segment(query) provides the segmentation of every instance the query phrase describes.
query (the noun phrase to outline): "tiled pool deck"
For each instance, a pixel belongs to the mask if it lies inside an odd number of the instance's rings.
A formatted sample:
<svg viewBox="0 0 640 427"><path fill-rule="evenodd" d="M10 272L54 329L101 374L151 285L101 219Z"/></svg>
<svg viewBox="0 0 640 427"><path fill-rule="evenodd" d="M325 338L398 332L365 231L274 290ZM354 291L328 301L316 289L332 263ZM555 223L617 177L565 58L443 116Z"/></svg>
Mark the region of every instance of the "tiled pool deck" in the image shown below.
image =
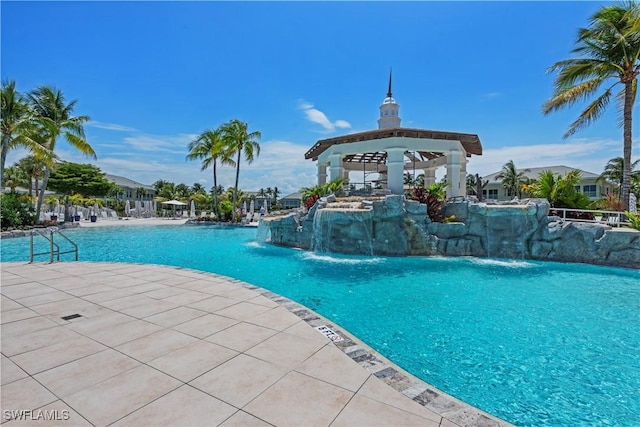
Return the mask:
<svg viewBox="0 0 640 427"><path fill-rule="evenodd" d="M243 282L216 275L185 269L150 265L103 263L67 263L45 264L5 263L1 264L1 383L0 394L3 426L23 425L248 426L465 426L505 426L510 425L442 393L402 371L357 340L312 311L289 300ZM334 343L313 327L326 325L339 334L342 340ZM74 314L82 317L63 320Z"/></svg>

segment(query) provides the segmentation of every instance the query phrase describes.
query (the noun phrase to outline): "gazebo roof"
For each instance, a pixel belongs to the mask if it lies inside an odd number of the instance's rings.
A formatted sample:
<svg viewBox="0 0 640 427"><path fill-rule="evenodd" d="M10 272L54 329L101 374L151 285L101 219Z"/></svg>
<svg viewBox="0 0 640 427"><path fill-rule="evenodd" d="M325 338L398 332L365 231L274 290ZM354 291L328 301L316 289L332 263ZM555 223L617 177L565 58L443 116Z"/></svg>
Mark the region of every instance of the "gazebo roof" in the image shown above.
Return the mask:
<svg viewBox="0 0 640 427"><path fill-rule="evenodd" d="M334 145L396 137L443 140L452 140L459 141L463 146L469 158L472 154L478 155L482 155L482 146L478 135L453 132L418 129L406 128L386 128L350 134L321 140L318 140L314 146L305 153L305 159L310 159L317 160L319 155L330 147ZM345 157L345 161L349 162L370 163L384 163L387 154L381 151L376 153L350 154ZM426 151L416 151L422 160L428 160L443 156L445 153Z"/></svg>

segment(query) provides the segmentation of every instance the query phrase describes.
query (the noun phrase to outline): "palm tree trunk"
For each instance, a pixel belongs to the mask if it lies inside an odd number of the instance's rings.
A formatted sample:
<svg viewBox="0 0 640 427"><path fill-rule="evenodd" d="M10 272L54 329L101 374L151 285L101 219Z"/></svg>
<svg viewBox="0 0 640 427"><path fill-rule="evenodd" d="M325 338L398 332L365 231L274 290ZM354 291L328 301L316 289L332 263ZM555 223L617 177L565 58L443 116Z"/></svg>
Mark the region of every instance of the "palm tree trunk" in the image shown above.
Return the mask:
<svg viewBox="0 0 640 427"><path fill-rule="evenodd" d="M623 177L621 190L622 196L622 201L623 209L630 210L629 202L631 167L632 135L632 118L633 96L633 80L625 81L625 92L623 118Z"/></svg>
<svg viewBox="0 0 640 427"><path fill-rule="evenodd" d="M236 205L238 188L239 178L240 163L242 150L242 147L238 147L238 154L237 161L235 185L234 189L235 189L232 199L233 200L232 215L232 220L234 224L236 221Z"/></svg>
<svg viewBox="0 0 640 427"><path fill-rule="evenodd" d="M38 198L36 209L36 217L35 222L37 225L40 221L40 213L44 198L46 188L50 174L51 170L47 165L45 168L45 173L43 179L42 184Z"/></svg>
<svg viewBox="0 0 640 427"><path fill-rule="evenodd" d="M214 185L213 187L214 209L214 213L216 217L216 218L219 222L218 202L217 197L217 180L216 165L216 161L214 158L213 165L213 181Z"/></svg>
<svg viewBox="0 0 640 427"><path fill-rule="evenodd" d="M3 176L8 149L9 145L9 138L10 137L6 136L2 138L2 145L0 157L0 190L4 190L3 181Z"/></svg>

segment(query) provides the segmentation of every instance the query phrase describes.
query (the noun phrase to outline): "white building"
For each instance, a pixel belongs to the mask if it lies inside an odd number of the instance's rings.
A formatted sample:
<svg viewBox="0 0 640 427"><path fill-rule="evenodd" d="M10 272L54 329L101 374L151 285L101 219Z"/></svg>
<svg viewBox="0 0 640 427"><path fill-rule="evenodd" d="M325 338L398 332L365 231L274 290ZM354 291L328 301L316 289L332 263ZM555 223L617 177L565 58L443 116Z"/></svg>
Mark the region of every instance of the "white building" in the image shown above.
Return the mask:
<svg viewBox="0 0 640 427"><path fill-rule="evenodd" d="M579 171L581 178L579 185L576 186L576 190L585 194L592 200L599 200L614 190L609 183L597 181L599 175L594 173L561 165L558 166L553 166L535 167L524 169L517 169L516 172L523 172L525 178L532 180L538 179L541 173L545 171L550 171L555 175L565 176L572 171ZM488 181L487 185L483 190L483 199L490 200L511 200L515 196L502 186L502 182L498 177L502 171L498 171L486 176L482 177L483 182Z"/></svg>

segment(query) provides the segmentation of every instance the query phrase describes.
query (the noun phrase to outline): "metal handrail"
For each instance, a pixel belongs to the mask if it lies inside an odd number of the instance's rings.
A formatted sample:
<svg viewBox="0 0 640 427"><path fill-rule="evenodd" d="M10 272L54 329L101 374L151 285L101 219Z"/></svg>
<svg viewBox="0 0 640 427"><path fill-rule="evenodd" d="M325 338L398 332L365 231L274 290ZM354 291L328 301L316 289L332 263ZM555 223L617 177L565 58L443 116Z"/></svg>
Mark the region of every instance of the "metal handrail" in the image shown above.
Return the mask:
<svg viewBox="0 0 640 427"><path fill-rule="evenodd" d="M78 261L78 246L60 231L52 229L47 229L49 236L47 236L47 232L35 229L30 232L30 263L34 262L34 256L50 254L50 263L54 263L54 256L57 261L60 261L60 254L75 253L75 261ZM37 234L45 238L49 243L49 252L34 253L34 235ZM61 252L58 244L54 242L54 235L55 231L73 246L72 250Z"/></svg>

